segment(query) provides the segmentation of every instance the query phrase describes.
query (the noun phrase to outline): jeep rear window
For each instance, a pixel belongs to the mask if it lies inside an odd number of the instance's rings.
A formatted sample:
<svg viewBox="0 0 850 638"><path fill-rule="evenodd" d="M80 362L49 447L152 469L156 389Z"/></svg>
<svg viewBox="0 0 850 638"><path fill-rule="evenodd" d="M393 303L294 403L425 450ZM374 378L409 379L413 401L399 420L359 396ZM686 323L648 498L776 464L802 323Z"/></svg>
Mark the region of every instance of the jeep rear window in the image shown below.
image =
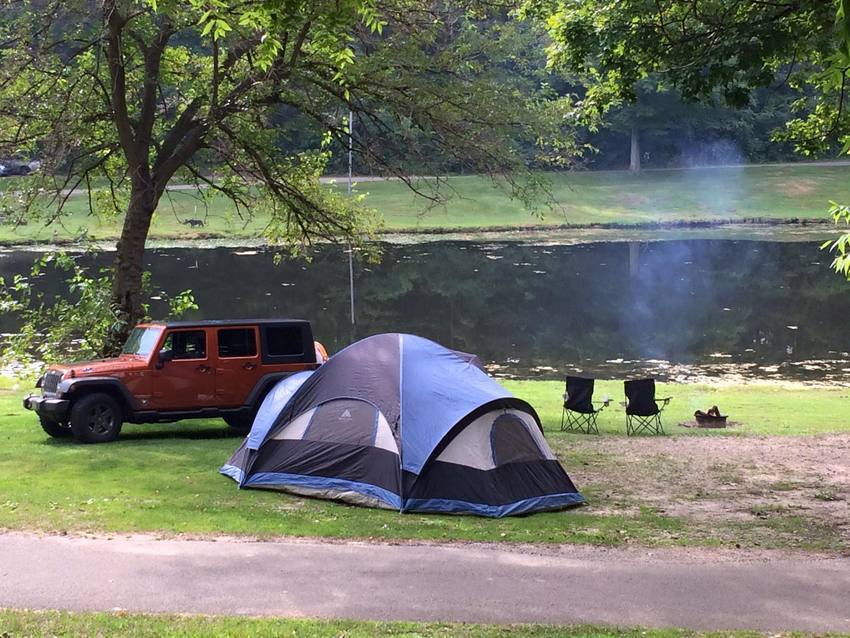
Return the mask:
<svg viewBox="0 0 850 638"><path fill-rule="evenodd" d="M150 354L158 341L162 329L157 327L141 328L138 327L133 329L122 350L122 354L131 354L135 355L146 356Z"/></svg>
<svg viewBox="0 0 850 638"><path fill-rule="evenodd" d="M235 328L233 329L222 329L218 331L218 351L219 357L225 358L232 357L254 357L257 353L255 331L253 328Z"/></svg>
<svg viewBox="0 0 850 638"><path fill-rule="evenodd" d="M299 355L304 352L304 348L301 328L296 326L268 326L265 331L266 345L266 350L269 356L288 356Z"/></svg>

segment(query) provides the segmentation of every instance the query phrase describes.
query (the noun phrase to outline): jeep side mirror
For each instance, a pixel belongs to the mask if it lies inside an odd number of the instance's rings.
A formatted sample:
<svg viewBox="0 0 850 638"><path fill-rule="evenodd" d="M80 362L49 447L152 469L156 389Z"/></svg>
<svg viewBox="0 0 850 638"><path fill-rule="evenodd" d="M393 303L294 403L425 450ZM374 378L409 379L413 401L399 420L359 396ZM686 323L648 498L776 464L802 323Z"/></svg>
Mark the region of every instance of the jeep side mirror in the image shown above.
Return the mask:
<svg viewBox="0 0 850 638"><path fill-rule="evenodd" d="M173 360L173 350L162 350L158 353L158 357L156 366L157 370L162 368L166 362Z"/></svg>

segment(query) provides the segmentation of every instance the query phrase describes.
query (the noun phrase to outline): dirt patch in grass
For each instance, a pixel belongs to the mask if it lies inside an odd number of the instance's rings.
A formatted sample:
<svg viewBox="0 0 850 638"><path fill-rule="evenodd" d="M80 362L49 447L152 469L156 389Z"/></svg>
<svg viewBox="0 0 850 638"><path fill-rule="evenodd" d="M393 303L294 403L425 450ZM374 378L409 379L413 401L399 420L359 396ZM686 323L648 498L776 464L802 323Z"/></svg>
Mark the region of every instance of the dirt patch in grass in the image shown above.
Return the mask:
<svg viewBox="0 0 850 638"><path fill-rule="evenodd" d="M816 189L817 185L813 180L807 179L791 179L786 181L778 186L780 192L785 195L791 197L798 197L807 195L811 193Z"/></svg>
<svg viewBox="0 0 850 638"><path fill-rule="evenodd" d="M746 547L775 547L850 550L850 434L807 437L713 436L674 437L576 437L551 439L579 488L586 488L594 511L624 515L649 509L661 516L679 518L686 523L684 536L705 542Z"/></svg>

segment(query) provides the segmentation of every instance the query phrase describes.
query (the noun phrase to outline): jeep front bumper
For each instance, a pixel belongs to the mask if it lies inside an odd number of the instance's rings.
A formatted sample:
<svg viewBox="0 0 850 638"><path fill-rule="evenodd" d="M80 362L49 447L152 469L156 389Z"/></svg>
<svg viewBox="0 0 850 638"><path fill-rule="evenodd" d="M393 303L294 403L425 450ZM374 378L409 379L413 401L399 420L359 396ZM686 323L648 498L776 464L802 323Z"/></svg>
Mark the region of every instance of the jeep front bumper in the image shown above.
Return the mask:
<svg viewBox="0 0 850 638"><path fill-rule="evenodd" d="M29 395L23 401L23 406L25 409L32 410L40 416L56 422L63 422L67 420L69 415L70 401L65 399L53 398L48 398L37 395Z"/></svg>

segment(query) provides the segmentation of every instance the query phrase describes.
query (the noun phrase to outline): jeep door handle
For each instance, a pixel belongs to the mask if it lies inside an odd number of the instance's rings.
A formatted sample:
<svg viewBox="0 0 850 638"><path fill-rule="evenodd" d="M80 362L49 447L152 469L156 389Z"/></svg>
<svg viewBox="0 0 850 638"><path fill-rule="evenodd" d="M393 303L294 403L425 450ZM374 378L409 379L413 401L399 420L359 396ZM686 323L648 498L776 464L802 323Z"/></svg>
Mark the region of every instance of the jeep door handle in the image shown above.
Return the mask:
<svg viewBox="0 0 850 638"><path fill-rule="evenodd" d="M252 370L256 368L256 364L248 362L248 363L243 364L243 369L248 370Z"/></svg>
<svg viewBox="0 0 850 638"><path fill-rule="evenodd" d="M211 369L210 366L204 365L198 365L196 369L198 371L202 373L206 373L207 372Z"/></svg>

